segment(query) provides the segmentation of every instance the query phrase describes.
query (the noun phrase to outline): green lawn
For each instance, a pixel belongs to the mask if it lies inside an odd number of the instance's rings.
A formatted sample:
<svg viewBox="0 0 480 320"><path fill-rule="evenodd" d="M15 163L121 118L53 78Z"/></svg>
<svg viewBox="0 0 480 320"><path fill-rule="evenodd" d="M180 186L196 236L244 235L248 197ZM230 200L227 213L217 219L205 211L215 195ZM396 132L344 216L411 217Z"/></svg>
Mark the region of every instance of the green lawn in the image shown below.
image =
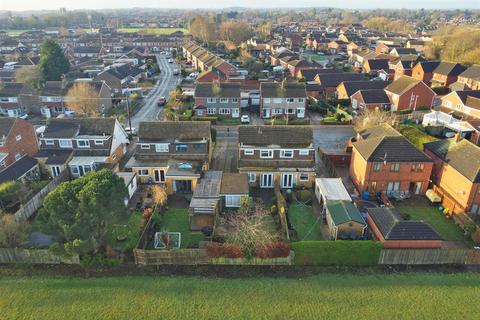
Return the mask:
<svg viewBox="0 0 480 320"><path fill-rule="evenodd" d="M317 221L317 219L314 215L311 207L307 207L296 204L292 204L288 210L288 214L290 222L297 233L297 237L299 241L318 240L323 240L320 230L321 221Z"/></svg>
<svg viewBox="0 0 480 320"><path fill-rule="evenodd" d="M31 30L25 29L5 29L0 31L4 31L8 34L6 35L13 37L18 36L25 32L29 31Z"/></svg>
<svg viewBox="0 0 480 320"><path fill-rule="evenodd" d="M407 199L404 203L400 202L395 205L399 212L410 215L411 220L423 220L429 222L440 235L441 235L444 240L453 241L461 241L466 240L460 227L456 225L453 221L445 218L441 211L434 207L426 206L411 206Z"/></svg>
<svg viewBox="0 0 480 320"><path fill-rule="evenodd" d="M125 252L131 252L136 246L139 240L143 225L143 219L142 215L138 212L132 212L125 221L120 222L112 226L109 236L112 247L117 250L121 250Z"/></svg>
<svg viewBox="0 0 480 320"><path fill-rule="evenodd" d="M21 319L80 319L224 319L449 319L477 319L480 311L480 305L476 302L480 296L480 275L472 273L448 274L422 273L404 274L372 274L368 275L326 274L298 279L276 278L242 278L166 277L69 278L19 277L0 279L0 307L2 320Z"/></svg>
<svg viewBox="0 0 480 320"><path fill-rule="evenodd" d="M175 32L180 31L184 33L185 34L189 34L188 30L183 28L120 28L116 31L124 33L132 33L137 32L152 35L169 35Z"/></svg>
<svg viewBox="0 0 480 320"><path fill-rule="evenodd" d="M198 243L204 239L204 235L190 232L190 222L189 218L188 209L178 208L171 208L161 217L161 229L166 231L173 232L181 232L181 247L186 248L194 246L198 246Z"/></svg>
<svg viewBox="0 0 480 320"><path fill-rule="evenodd" d="M399 125L398 129L400 133L404 136L413 144L420 150L423 151L424 149L424 144L430 142L437 141L438 139L434 137L429 135L425 132L421 130L415 125Z"/></svg>

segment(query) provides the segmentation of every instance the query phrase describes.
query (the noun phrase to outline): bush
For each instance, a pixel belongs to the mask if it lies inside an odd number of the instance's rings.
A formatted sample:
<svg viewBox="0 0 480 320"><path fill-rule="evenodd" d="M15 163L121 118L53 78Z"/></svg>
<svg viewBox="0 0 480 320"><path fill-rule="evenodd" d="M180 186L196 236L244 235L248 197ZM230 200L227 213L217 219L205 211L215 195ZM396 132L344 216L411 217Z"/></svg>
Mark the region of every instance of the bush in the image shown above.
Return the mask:
<svg viewBox="0 0 480 320"><path fill-rule="evenodd" d="M380 242L358 240L358 241L339 240L335 241L303 241L292 243L292 248L295 253L295 265L333 265L356 266L372 266L377 264L382 246Z"/></svg>
<svg viewBox="0 0 480 320"><path fill-rule="evenodd" d="M265 259L268 258L272 258L287 257L290 255L290 251L291 249L290 244L283 242L277 242L266 246L266 247L261 248L257 249L256 254L257 257Z"/></svg>
<svg viewBox="0 0 480 320"><path fill-rule="evenodd" d="M219 258L223 257L228 258L243 258L244 254L240 246L236 244L211 242L207 244L205 248L206 248L207 256L211 258Z"/></svg>
<svg viewBox="0 0 480 320"><path fill-rule="evenodd" d="M81 258L80 265L85 268L88 268L102 266L118 266L122 262L120 259L116 258L107 258L102 255L95 255L93 256L84 256Z"/></svg>
<svg viewBox="0 0 480 320"><path fill-rule="evenodd" d="M312 197L312 194L310 190L300 190L298 191L297 192L297 199L302 202L305 203L311 201Z"/></svg>

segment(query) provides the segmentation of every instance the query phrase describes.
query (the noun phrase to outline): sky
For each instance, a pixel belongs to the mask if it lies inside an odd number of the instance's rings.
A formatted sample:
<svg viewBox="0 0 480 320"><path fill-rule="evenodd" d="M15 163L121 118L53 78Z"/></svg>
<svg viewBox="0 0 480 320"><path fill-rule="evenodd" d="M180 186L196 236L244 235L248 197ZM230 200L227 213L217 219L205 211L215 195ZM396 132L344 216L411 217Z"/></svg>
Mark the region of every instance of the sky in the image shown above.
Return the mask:
<svg viewBox="0 0 480 320"><path fill-rule="evenodd" d="M173 0L83 0L79 1L65 0L0 0L0 10L12 10L16 11L27 10L55 10L65 6L68 9L90 9L144 7L149 8L196 8L200 7L205 8L222 8L236 6L256 8L303 7L328 7L351 8L400 8L417 9L421 8L430 9L454 9L459 8L480 9L480 0L425 0L421 1L417 0L398 0L394 1L376 0L321 0L317 1L307 0Z"/></svg>

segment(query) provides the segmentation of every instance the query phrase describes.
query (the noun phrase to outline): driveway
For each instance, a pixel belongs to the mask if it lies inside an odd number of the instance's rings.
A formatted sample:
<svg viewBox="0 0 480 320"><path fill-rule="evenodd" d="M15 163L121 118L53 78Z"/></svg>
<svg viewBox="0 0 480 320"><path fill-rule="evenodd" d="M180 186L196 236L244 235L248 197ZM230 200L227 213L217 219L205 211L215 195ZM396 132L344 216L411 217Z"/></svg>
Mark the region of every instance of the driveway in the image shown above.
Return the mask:
<svg viewBox="0 0 480 320"><path fill-rule="evenodd" d="M137 113L131 117L132 127L137 128L141 121L157 120L161 119L163 108L159 108L157 105L158 99L162 96L168 97L171 91L173 91L177 85L181 84L181 76L174 76L172 71L176 68L181 68L175 63L168 63L168 59L166 55L158 54L156 55L157 63L161 71L161 73L156 84L145 98L143 105ZM128 118L126 121L128 127Z"/></svg>
<svg viewBox="0 0 480 320"><path fill-rule="evenodd" d="M211 169L231 173L236 173L237 171L238 153L237 149L238 141L238 126L216 126L215 128L217 132L216 141L216 146L213 152Z"/></svg>

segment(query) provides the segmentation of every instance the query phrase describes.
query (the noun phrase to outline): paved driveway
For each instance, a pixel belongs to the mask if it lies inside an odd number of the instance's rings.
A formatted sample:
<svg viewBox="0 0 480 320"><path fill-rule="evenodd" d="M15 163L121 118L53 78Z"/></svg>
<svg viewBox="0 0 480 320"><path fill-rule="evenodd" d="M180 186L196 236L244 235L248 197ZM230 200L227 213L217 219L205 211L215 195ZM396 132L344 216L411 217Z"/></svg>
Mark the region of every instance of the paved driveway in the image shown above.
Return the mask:
<svg viewBox="0 0 480 320"><path fill-rule="evenodd" d="M217 135L216 142L216 147L213 153L211 169L231 173L236 173L237 171L238 153L237 149L238 141L238 127L234 126L216 126Z"/></svg>

